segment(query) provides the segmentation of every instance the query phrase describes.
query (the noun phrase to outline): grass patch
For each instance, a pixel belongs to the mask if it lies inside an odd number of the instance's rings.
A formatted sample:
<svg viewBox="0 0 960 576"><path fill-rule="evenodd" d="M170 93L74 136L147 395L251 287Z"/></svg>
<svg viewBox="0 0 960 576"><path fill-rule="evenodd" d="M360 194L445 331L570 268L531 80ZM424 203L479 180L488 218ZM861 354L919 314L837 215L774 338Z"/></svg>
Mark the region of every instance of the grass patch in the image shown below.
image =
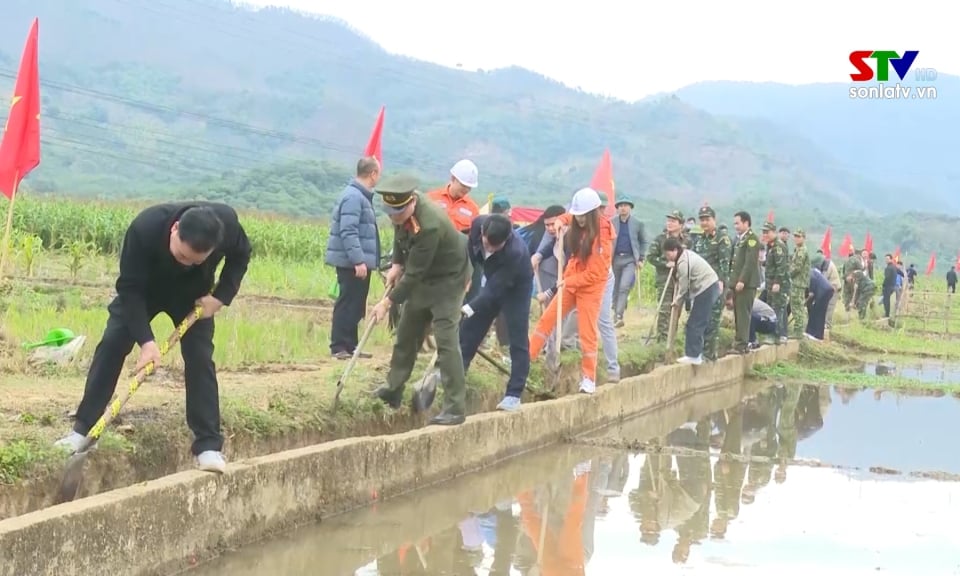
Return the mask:
<svg viewBox="0 0 960 576"><path fill-rule="evenodd" d="M836 326L831 333L831 340L846 347L862 351L874 352L886 355L910 356L932 358L960 358L960 348L956 339L939 338L928 335L917 335L901 329L893 329L884 325L872 325L851 323L844 326Z"/></svg>
<svg viewBox="0 0 960 576"><path fill-rule="evenodd" d="M783 362L777 364L762 366L754 366L751 372L753 376L768 380L800 382L807 384L829 385L844 388L874 389L894 391L937 391L945 394L960 392L960 384L944 383L932 383L899 376L881 377L838 367L815 367Z"/></svg>

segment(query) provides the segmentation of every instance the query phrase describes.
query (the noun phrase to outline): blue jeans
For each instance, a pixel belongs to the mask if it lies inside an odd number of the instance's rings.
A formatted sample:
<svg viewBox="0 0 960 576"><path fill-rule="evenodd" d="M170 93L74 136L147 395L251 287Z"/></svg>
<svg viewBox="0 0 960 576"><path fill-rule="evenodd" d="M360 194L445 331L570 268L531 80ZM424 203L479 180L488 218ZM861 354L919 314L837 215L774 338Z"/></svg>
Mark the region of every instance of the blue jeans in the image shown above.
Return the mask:
<svg viewBox="0 0 960 576"><path fill-rule="evenodd" d="M757 334L776 335L778 325L776 320L764 318L757 314L752 314L751 317L749 332L749 343L757 343Z"/></svg>
<svg viewBox="0 0 960 576"><path fill-rule="evenodd" d="M685 357L696 358L702 355L704 347L704 334L709 324L713 307L720 296L719 282L715 282L708 288L694 298L686 324L685 339Z"/></svg>

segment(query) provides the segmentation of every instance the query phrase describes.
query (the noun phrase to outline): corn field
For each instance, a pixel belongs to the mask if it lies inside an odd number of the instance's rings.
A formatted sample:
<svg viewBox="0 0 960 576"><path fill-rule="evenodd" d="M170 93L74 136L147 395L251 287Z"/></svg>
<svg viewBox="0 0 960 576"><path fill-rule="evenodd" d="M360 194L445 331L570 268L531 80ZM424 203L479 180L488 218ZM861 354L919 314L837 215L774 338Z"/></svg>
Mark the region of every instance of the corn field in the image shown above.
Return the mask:
<svg viewBox="0 0 960 576"><path fill-rule="evenodd" d="M143 207L130 204L71 200L56 198L51 199L22 196L15 203L11 248L21 252L55 251L69 254L72 259L80 260L81 254L116 254L120 250L124 235L131 221ZM295 261L314 261L322 265L329 232L328 226L316 221L299 221L257 214L241 213L240 219L253 247L254 258L268 258ZM383 236L385 251L392 240L389 227L384 226L380 229L388 233Z"/></svg>

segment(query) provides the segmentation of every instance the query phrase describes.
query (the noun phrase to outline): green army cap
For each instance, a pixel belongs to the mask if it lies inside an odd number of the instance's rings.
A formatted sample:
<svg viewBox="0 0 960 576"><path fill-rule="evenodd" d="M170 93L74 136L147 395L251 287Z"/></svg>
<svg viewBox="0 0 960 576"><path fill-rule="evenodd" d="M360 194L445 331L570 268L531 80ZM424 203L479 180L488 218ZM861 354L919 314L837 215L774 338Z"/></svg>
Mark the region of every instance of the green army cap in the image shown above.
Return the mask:
<svg viewBox="0 0 960 576"><path fill-rule="evenodd" d="M386 177L375 187L375 192L381 196L384 205L384 209L387 213L396 214L402 212L404 208L408 205L413 198L413 194L419 186L419 180L416 176L409 174L398 174Z"/></svg>
<svg viewBox="0 0 960 576"><path fill-rule="evenodd" d="M624 197L616 201L615 206L617 209L621 205L625 205L623 204L629 205L632 210L635 207L633 202L628 198Z"/></svg>
<svg viewBox="0 0 960 576"><path fill-rule="evenodd" d="M811 257L811 266L819 269L825 260L825 257L821 254L816 254Z"/></svg>
<svg viewBox="0 0 960 576"><path fill-rule="evenodd" d="M793 237L798 237L805 238L805 231L801 228L797 228L793 233Z"/></svg>
<svg viewBox="0 0 960 576"><path fill-rule="evenodd" d="M493 199L491 203L491 213L502 213L507 211L511 209L511 205L508 199L504 197L498 197Z"/></svg>
<svg viewBox="0 0 960 576"><path fill-rule="evenodd" d="M680 210L674 210L666 215L666 217L677 221L684 224L685 220L683 214Z"/></svg>
<svg viewBox="0 0 960 576"><path fill-rule="evenodd" d="M703 206L698 210L698 215L700 219L712 217L716 217L715 211L709 206Z"/></svg>
<svg viewBox="0 0 960 576"><path fill-rule="evenodd" d="M777 232L777 228L775 224L772 222L765 222L762 227L762 231L765 232Z"/></svg>

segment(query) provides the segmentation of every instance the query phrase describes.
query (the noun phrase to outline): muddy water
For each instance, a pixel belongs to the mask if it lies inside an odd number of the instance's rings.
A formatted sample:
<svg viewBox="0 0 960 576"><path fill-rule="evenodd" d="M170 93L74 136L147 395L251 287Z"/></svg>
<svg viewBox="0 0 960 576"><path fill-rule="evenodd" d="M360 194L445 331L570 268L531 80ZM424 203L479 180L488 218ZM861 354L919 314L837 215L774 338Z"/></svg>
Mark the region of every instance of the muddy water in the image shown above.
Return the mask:
<svg viewBox="0 0 960 576"><path fill-rule="evenodd" d="M950 436L946 427L957 420L943 420L958 403L954 399L906 399L900 406L919 400L915 412L932 411L932 418L900 421L893 397L874 400L871 393L861 393L846 402L826 388L794 385L764 389L747 382L695 397L606 430L584 441L656 439L666 450L653 456L574 443L525 455L494 468L324 522L236 552L189 572L187 576L426 575L601 575L634 574L645 568L653 573L754 574L841 575L860 574L960 574L960 533L953 524L960 513L960 483L918 480L846 469L786 464L799 455L836 456L838 465L849 464L858 454L856 447L878 442L877 428L902 429L912 426ZM944 466L948 459L913 460L905 453L916 452L918 444L895 442L877 453L876 466L898 462ZM668 455L669 450L687 450L686 455Z"/></svg>
<svg viewBox="0 0 960 576"><path fill-rule="evenodd" d="M899 377L905 379L916 380L926 383L960 384L960 363L948 363L933 361L918 362L895 363L889 362L865 363L863 369L865 374L887 377Z"/></svg>

